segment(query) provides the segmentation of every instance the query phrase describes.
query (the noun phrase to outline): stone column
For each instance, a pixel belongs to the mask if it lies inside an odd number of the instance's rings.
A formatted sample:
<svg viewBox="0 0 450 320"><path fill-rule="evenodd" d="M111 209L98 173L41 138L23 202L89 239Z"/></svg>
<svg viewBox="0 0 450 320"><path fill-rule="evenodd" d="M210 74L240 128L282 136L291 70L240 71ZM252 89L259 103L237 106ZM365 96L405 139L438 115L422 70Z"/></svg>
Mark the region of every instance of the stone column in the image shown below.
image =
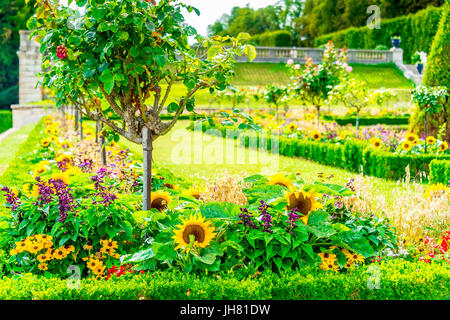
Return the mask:
<svg viewBox="0 0 450 320"><path fill-rule="evenodd" d="M40 53L40 45L33 39L28 41L31 31L21 30L20 33L20 49L18 53L19 59L19 104L23 104L40 101L42 100L42 94L40 88L36 87L38 82L37 72L38 74L41 70L41 64L42 56Z"/></svg>
<svg viewBox="0 0 450 320"><path fill-rule="evenodd" d="M403 65L403 49L399 48L392 48L391 50L393 54L393 61L397 66L402 65Z"/></svg>

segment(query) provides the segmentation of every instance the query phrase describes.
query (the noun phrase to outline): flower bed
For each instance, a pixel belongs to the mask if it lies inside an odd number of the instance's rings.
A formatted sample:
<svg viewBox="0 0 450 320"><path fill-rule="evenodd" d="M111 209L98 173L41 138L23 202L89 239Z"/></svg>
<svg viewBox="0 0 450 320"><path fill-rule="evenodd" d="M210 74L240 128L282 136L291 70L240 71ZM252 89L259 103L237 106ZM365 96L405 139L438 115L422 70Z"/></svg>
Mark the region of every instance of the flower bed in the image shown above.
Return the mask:
<svg viewBox="0 0 450 320"><path fill-rule="evenodd" d="M25 153L11 165L22 169L23 174L15 177L8 171L2 179L2 184L9 179L15 184L2 187L7 209L2 211L0 262L0 294L21 299L53 299L57 298L94 299L106 296L119 299L189 299L193 298L228 299L307 299L402 298L409 286L407 299L445 297L448 278L441 269L448 259L446 233L438 240L443 252L409 252L400 247L395 228L384 218L372 211L362 212L354 206L356 190L351 181L346 187L323 183L307 183L295 175L278 174L271 177L257 175L245 178L225 177L211 182L201 189L157 167L152 184L151 211L141 212L142 183L140 179L141 166L134 156L113 142L106 146L109 165L102 167L93 132L85 127L85 140L81 141L70 128L74 121L47 117L35 129L21 149ZM368 280L372 282L368 267L382 272L385 285L381 291L366 289ZM74 272L80 277L82 290L69 289L63 279ZM405 289L399 292L397 279L401 279ZM384 277L384 270L400 270ZM42 290L30 292L37 282ZM20 281L11 285L12 274ZM192 284L201 281L203 290ZM181 281L177 280L180 270L184 275Z"/></svg>

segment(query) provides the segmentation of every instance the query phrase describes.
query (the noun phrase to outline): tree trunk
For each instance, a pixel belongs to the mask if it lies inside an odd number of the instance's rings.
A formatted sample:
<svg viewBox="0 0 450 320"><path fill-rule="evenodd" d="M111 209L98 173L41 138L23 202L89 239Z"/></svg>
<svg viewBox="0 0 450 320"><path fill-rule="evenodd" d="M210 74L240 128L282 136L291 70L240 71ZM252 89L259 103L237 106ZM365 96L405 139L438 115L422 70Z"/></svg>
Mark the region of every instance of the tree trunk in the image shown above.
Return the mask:
<svg viewBox="0 0 450 320"><path fill-rule="evenodd" d="M97 119L96 124L95 140L96 143L99 143L99 129L100 121L98 120Z"/></svg>
<svg viewBox="0 0 450 320"><path fill-rule="evenodd" d="M427 142L426 140L428 136L428 113L429 112L425 111L425 153L427 153Z"/></svg>
<svg viewBox="0 0 450 320"><path fill-rule="evenodd" d="M144 126L143 131L143 210L146 211L151 209L151 199L152 177L152 150L153 152L152 136L150 130Z"/></svg>
<svg viewBox="0 0 450 320"><path fill-rule="evenodd" d="M275 104L276 108L276 120L278 124L279 122L279 108L278 104Z"/></svg>
<svg viewBox="0 0 450 320"><path fill-rule="evenodd" d="M75 109L75 117L74 130L77 131L78 131L79 119L79 113L78 109Z"/></svg>
<svg viewBox="0 0 450 320"><path fill-rule="evenodd" d="M83 139L83 124L82 115L80 115L79 124L80 129L80 133L79 138L80 136L80 141L84 140Z"/></svg>
<svg viewBox="0 0 450 320"><path fill-rule="evenodd" d="M359 128L360 112L358 108L357 111L357 115L356 124L356 128L357 138L359 138Z"/></svg>
<svg viewBox="0 0 450 320"><path fill-rule="evenodd" d="M321 107L320 106L316 106L317 112L317 124L318 128L320 124L320 111Z"/></svg>
<svg viewBox="0 0 450 320"><path fill-rule="evenodd" d="M105 141L105 137L101 133L103 125L103 124L100 120L98 123L99 138L100 150L101 164L102 166L106 166L107 165L106 150Z"/></svg>

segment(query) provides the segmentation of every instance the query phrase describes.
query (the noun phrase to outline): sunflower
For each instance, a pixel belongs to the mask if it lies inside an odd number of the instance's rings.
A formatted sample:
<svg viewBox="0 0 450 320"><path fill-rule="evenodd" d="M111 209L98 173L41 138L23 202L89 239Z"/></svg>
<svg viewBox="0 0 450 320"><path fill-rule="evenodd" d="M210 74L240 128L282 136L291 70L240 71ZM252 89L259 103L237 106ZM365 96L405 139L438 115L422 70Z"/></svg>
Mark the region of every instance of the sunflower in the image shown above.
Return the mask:
<svg viewBox="0 0 450 320"><path fill-rule="evenodd" d="M405 151L411 151L413 147L413 143L412 143L408 141L404 141L402 142L400 147Z"/></svg>
<svg viewBox="0 0 450 320"><path fill-rule="evenodd" d="M323 207L323 205L316 201L317 195L313 190L307 192L300 190L291 189L290 191L285 194L288 205L286 209L290 211L297 208L298 214L302 216L301 219L306 225L308 221L308 215L312 212Z"/></svg>
<svg viewBox="0 0 450 320"><path fill-rule="evenodd" d="M182 219L182 224L177 226L178 229L174 230L174 234L173 238L178 246L174 249L177 250L183 248L189 252L190 248L189 249L191 238L193 238L194 242L193 244L201 248L204 248L209 245L212 240L215 236L214 230L215 230L214 226L210 226L211 222L209 221L205 221L204 217L195 215L191 215L189 219Z"/></svg>
<svg viewBox="0 0 450 320"><path fill-rule="evenodd" d="M310 134L311 139L313 139L315 141L319 141L322 137L321 133L320 132L316 130L312 130Z"/></svg>
<svg viewBox="0 0 450 320"><path fill-rule="evenodd" d="M68 185L69 183L69 179L67 175L68 174L62 173L54 173L53 175L52 173L51 179L56 180L60 180L64 183Z"/></svg>
<svg viewBox="0 0 450 320"><path fill-rule="evenodd" d="M288 125L287 128L288 131L292 132L296 131L298 127L297 124L293 123L292 123Z"/></svg>
<svg viewBox="0 0 450 320"><path fill-rule="evenodd" d="M293 184L293 182L287 177L283 174L278 174L271 176L270 181L267 183L270 185L278 185L288 188L286 189L290 189L294 187Z"/></svg>
<svg viewBox="0 0 450 320"><path fill-rule="evenodd" d="M151 194L151 208L154 208L160 210L158 211L163 211L167 209L167 205L172 201L172 198L168 192L160 191Z"/></svg>
<svg viewBox="0 0 450 320"><path fill-rule="evenodd" d="M377 137L374 137L370 139L370 144L375 148L381 148L383 144L383 143L381 139Z"/></svg>
<svg viewBox="0 0 450 320"><path fill-rule="evenodd" d="M200 200L201 195L202 191L199 189L195 187L190 187L189 189L185 191L185 194L188 196L190 196L198 200Z"/></svg>
<svg viewBox="0 0 450 320"><path fill-rule="evenodd" d="M41 146L45 148L47 148L50 144L51 141L49 140L51 139L45 138L41 140Z"/></svg>
<svg viewBox="0 0 450 320"><path fill-rule="evenodd" d="M412 144L415 145L418 143L419 139L419 137L415 134L411 132L407 134L405 139Z"/></svg>
<svg viewBox="0 0 450 320"><path fill-rule="evenodd" d="M437 183L439 184L432 185L427 189L424 195L424 198L429 199L433 198L434 197L440 197L440 196L445 194L446 193L450 190L448 187L441 183Z"/></svg>
<svg viewBox="0 0 450 320"><path fill-rule="evenodd" d="M441 152L445 152L448 148L448 143L445 141L443 141L439 146L439 151Z"/></svg>
<svg viewBox="0 0 450 320"><path fill-rule="evenodd" d="M426 140L427 144L434 145L436 142L437 141L435 137L431 136L427 137Z"/></svg>
<svg viewBox="0 0 450 320"><path fill-rule="evenodd" d="M305 120L310 121L314 119L315 117L316 116L312 113L307 113L305 116Z"/></svg>

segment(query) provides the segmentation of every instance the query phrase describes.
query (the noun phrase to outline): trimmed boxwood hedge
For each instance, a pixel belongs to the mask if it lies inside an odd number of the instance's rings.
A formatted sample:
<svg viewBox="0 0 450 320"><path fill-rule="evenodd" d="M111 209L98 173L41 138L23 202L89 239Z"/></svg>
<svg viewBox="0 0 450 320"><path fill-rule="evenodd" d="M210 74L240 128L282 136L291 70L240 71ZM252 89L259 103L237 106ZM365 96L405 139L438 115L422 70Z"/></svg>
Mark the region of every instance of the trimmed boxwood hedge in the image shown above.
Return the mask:
<svg viewBox="0 0 450 320"><path fill-rule="evenodd" d="M404 63L410 63L415 52L420 51L430 52L432 41L437 32L441 14L441 8L430 7L416 13L391 19L382 20L380 29L369 29L368 27L350 28L337 32L320 36L315 39L315 43L316 47L326 44L330 40L334 42L337 47L342 47L346 46L351 49L374 49L379 45L385 45L392 48L391 37L395 35L401 36L401 47L404 51Z"/></svg>
<svg viewBox="0 0 450 320"><path fill-rule="evenodd" d="M401 117L361 117L359 121L360 125L365 126L376 125L380 124L389 125L409 125L409 116L403 116ZM338 125L344 126L350 124L356 126L356 117L340 117L324 116L324 120L335 121Z"/></svg>
<svg viewBox="0 0 450 320"><path fill-rule="evenodd" d="M0 110L0 133L1 133L11 128L12 128L12 115L11 111L7 110Z"/></svg>
<svg viewBox="0 0 450 320"><path fill-rule="evenodd" d="M430 183L434 184L441 183L445 185L450 185L450 161L442 160L433 160L430 164Z"/></svg>
<svg viewBox="0 0 450 320"><path fill-rule="evenodd" d="M416 177L423 173L430 175L430 162L435 159L440 160L450 160L450 155L437 156L435 155L397 155L389 152L368 148L369 144L367 141L361 141L349 140L342 144L318 142L301 139L282 137L276 135L264 134L259 134L252 131L248 131L236 130L231 127L216 125L213 127L206 121L202 123L202 131L222 137L233 136L238 139L241 146L258 148L271 152L272 146L272 138L276 138L279 142L278 147L279 154L284 156L305 158L319 163L344 169L348 171L358 173L362 172L367 175L392 180L398 180L403 178L406 174L406 169L409 165L409 171L412 177ZM194 126L192 122L187 130L193 130ZM421 181L428 182L427 177L423 176ZM277 146L275 140L273 145Z"/></svg>
<svg viewBox="0 0 450 320"><path fill-rule="evenodd" d="M448 267L444 265L396 260L369 267L365 266L345 273L333 273L322 271L317 268L306 268L281 274L264 272L259 276L243 277L237 272L204 275L199 276L177 272L161 272L109 280L80 280L80 289L70 289L66 280L52 279L30 275L7 277L0 280L0 299L43 300L81 300L96 299L127 300L147 299L156 300L319 300L323 299L336 300L368 299L381 300L433 300L449 298L450 278ZM380 284L379 289L370 289L373 275L379 273Z"/></svg>

